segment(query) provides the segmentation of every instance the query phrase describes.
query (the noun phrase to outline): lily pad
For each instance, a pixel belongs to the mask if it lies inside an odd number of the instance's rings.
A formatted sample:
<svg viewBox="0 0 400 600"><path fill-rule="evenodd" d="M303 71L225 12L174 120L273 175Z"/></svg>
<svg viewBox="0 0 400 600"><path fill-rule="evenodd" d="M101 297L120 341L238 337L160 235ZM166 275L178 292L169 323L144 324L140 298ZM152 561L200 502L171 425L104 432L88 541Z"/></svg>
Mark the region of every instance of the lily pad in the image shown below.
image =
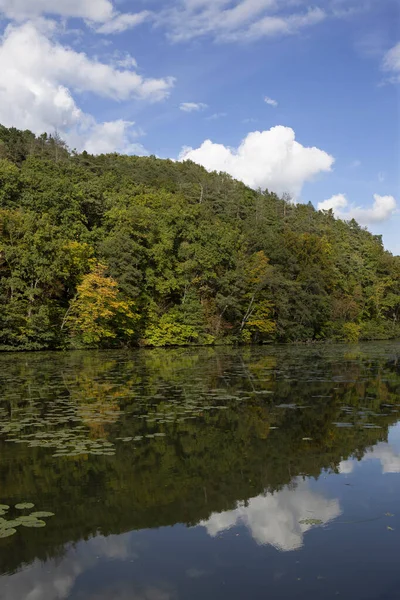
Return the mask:
<svg viewBox="0 0 400 600"><path fill-rule="evenodd" d="M29 516L33 518L42 518L55 516L56 515L52 512L46 511L38 511L30 514Z"/></svg>
<svg viewBox="0 0 400 600"><path fill-rule="evenodd" d="M323 524L323 521L319 519L308 518L299 521L300 524L311 525L319 525Z"/></svg>
<svg viewBox="0 0 400 600"><path fill-rule="evenodd" d="M42 520L37 519L33 519L30 521L22 521L21 523L24 527L35 528L39 528L44 527L46 526L46 522Z"/></svg>
<svg viewBox="0 0 400 600"><path fill-rule="evenodd" d="M17 527L21 525L21 521L15 520L8 520L10 521L1 522L0 525L0 530L3 529L8 529Z"/></svg>
<svg viewBox="0 0 400 600"><path fill-rule="evenodd" d="M0 538L6 538L11 536L15 534L18 531L14 528L11 528L7 529L0 529Z"/></svg>
<svg viewBox="0 0 400 600"><path fill-rule="evenodd" d="M21 510L30 509L34 507L34 504L32 503L18 503L20 504L16 504L15 507L17 510Z"/></svg>
<svg viewBox="0 0 400 600"><path fill-rule="evenodd" d="M9 510L10 506L5 504L0 504L0 510L5 511Z"/></svg>

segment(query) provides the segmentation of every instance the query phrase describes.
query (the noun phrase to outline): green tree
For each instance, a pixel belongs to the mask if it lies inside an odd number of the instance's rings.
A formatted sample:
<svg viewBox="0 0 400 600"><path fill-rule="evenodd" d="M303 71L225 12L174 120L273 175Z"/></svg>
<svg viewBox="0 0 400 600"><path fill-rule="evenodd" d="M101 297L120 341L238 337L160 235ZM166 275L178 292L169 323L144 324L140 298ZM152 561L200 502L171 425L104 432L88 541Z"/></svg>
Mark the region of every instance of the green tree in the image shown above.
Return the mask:
<svg viewBox="0 0 400 600"><path fill-rule="evenodd" d="M77 288L77 294L72 300L61 327L67 327L75 343L91 346L96 346L111 340L119 339L129 342L135 334L135 324L137 317L133 310L133 304L123 299L120 295L117 282L105 274L107 267L100 263L96 263L88 274L84 276Z"/></svg>

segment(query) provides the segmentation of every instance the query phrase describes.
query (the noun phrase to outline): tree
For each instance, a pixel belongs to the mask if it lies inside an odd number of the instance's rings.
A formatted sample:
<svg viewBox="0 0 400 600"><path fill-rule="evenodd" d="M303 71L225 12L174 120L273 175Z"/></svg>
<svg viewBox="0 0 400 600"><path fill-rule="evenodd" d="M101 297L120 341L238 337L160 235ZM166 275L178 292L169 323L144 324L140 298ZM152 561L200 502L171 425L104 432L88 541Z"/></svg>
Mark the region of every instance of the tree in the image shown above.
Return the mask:
<svg viewBox="0 0 400 600"><path fill-rule="evenodd" d="M328 339L384 339L400 337L400 258L385 251L380 236L372 235L354 221L336 219L331 211L318 211L310 204L296 204L267 190L254 191L225 173L210 173L194 162L176 162L149 157L123 156L114 153L97 156L69 151L58 135L40 134L0 126L0 349L51 349L74 345L101 345L136 344L167 345L319 340Z"/></svg>
<svg viewBox="0 0 400 600"><path fill-rule="evenodd" d="M72 300L62 325L67 327L75 343L92 346L97 346L116 339L130 343L135 333L135 324L138 317L134 312L132 303L122 298L119 292L117 282L106 274L107 267L100 263L96 263L88 274L84 276L77 288L77 294Z"/></svg>

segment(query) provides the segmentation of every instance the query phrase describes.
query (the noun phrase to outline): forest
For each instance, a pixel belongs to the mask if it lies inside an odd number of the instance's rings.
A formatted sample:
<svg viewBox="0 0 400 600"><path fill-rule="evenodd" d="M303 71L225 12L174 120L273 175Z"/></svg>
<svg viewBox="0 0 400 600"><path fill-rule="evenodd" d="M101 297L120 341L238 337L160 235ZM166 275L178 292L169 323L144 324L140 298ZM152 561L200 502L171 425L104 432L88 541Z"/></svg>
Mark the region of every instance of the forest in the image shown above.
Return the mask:
<svg viewBox="0 0 400 600"><path fill-rule="evenodd" d="M223 173L210 173L196 163L112 154L95 156L69 150L57 134L36 136L31 132L0 126L0 350L26 350L240 344L282 342L349 341L400 338L400 258L384 250L381 237L373 235L353 220L346 222L335 218L332 211L317 211L312 204L297 204L268 190L253 190Z"/></svg>

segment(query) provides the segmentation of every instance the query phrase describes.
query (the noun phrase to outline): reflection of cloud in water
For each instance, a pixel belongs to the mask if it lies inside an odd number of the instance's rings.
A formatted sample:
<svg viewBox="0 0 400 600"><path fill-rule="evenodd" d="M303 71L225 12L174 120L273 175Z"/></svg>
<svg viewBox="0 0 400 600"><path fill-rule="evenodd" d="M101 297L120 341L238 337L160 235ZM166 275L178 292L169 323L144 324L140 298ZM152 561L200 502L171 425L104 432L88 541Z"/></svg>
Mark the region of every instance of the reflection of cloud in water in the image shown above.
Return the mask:
<svg viewBox="0 0 400 600"><path fill-rule="evenodd" d="M176 596L175 593L169 590L153 586L145 586L141 588L131 585L127 586L124 582L120 582L100 590L96 589L92 593L85 591L75 596L76 600L175 600Z"/></svg>
<svg viewBox="0 0 400 600"><path fill-rule="evenodd" d="M374 446L373 449L366 453L362 459L361 463L368 460L380 460L383 474L392 473L400 473L400 452L396 453L394 449L389 443L382 442ZM345 460L340 463L338 469L341 474L351 474L354 470L355 466L358 464L356 460Z"/></svg>
<svg viewBox="0 0 400 600"><path fill-rule="evenodd" d="M104 537L99 535L85 543L79 544L74 548L68 548L66 554L61 560L49 561L45 563L34 561L28 568L9 576L3 576L0 580L0 600L63 600L69 596L79 575L96 564L99 558L104 559L117 559L122 560L136 555L131 549L130 537L128 533L124 535ZM158 596L153 593L147 596L140 592L135 596L132 588L126 597L132 600L168 600L173 596ZM106 599L124 600L125 596L101 596L97 595L96 598Z"/></svg>
<svg viewBox="0 0 400 600"><path fill-rule="evenodd" d="M383 473L400 473L400 453L396 454L396 453L390 444L384 443L383 442L376 445L372 450L365 455L364 459L376 459L380 460L382 467Z"/></svg>
<svg viewBox="0 0 400 600"><path fill-rule="evenodd" d="M63 560L57 569L49 569L48 565L35 561L29 568L10 576L2 576L1 581L0 600L14 600L18 599L31 600L62 600L68 597L73 586L76 580L81 573L83 569L77 560Z"/></svg>
<svg viewBox="0 0 400 600"><path fill-rule="evenodd" d="M350 474L352 473L354 469L355 463L353 460L345 460L340 462L338 467L339 473L344 474Z"/></svg>
<svg viewBox="0 0 400 600"><path fill-rule="evenodd" d="M248 501L247 506L241 504L235 510L212 514L208 520L200 523L206 528L209 535L213 536L236 525L245 524L258 544L270 544L278 549L286 551L293 550L301 547L303 543L303 534L312 527L312 524L298 523L304 519L316 519L325 523L339 516L341 512L338 500L328 500L318 493L311 491L306 483L298 479L296 489L285 488L276 493L259 496Z"/></svg>

